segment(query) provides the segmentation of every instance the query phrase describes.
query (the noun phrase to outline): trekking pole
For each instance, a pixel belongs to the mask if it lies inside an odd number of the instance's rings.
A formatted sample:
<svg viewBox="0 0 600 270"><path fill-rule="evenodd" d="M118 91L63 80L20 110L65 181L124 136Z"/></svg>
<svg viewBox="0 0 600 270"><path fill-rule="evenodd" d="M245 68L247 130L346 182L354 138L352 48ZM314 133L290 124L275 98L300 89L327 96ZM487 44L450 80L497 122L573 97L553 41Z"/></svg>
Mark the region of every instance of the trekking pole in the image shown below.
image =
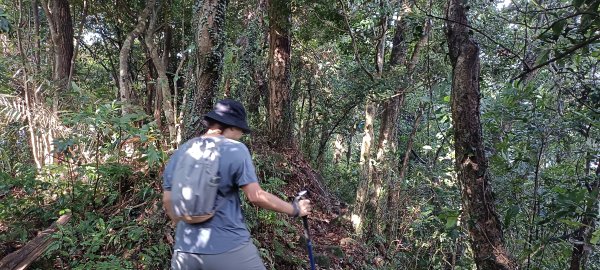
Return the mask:
<svg viewBox="0 0 600 270"><path fill-rule="evenodd" d="M304 235L306 239L307 243L307 248L310 264L311 266L311 270L315 270L315 264L313 256L313 248L308 225L308 221L307 216L303 216L302 218L304 230ZM307 192L308 191L304 190L298 193L295 199L296 201L300 201L300 200L305 198Z"/></svg>

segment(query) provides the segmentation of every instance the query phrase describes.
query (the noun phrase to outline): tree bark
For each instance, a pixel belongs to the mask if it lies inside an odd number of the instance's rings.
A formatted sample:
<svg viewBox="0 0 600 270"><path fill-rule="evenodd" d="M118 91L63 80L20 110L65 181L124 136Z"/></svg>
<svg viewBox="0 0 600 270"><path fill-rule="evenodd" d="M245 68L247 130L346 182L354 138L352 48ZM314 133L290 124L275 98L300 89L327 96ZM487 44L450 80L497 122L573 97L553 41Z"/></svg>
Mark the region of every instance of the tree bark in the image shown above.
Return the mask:
<svg viewBox="0 0 600 270"><path fill-rule="evenodd" d="M27 244L18 250L6 256L0 260L0 269L7 270L16 270L25 269L38 258L43 255L46 250L56 239L51 236L58 231L58 226L64 226L70 219L72 214L66 214L62 216L48 228L41 232L34 238L30 240Z"/></svg>
<svg viewBox="0 0 600 270"><path fill-rule="evenodd" d="M41 69L41 47L40 24L39 1L37 0L33 0L32 3L32 11L34 18L34 44L35 48L34 55L34 60L36 69L36 73L39 74Z"/></svg>
<svg viewBox="0 0 600 270"><path fill-rule="evenodd" d="M352 222L356 233L362 236L368 226L368 222L365 215L372 185L372 168L373 170L371 152L371 146L374 140L374 121L376 110L376 104L370 100L366 100L365 111L364 134L362 139L359 165L360 167L360 183L358 187L356 200L352 218Z"/></svg>
<svg viewBox="0 0 600 270"><path fill-rule="evenodd" d="M162 101L163 112L167 123L168 133L170 143L174 143L176 139L176 131L174 109L169 81L167 74L167 70L168 66L165 65L168 58L164 55L162 57L159 55L157 46L154 40L154 36L156 25L158 18L158 10L154 8L150 21L146 35L144 40L148 49L148 51L158 75L156 79L157 95L157 102ZM167 51L163 51L163 55L169 52ZM165 33L165 37L167 37L168 33ZM165 42L169 42L167 39Z"/></svg>
<svg viewBox="0 0 600 270"><path fill-rule="evenodd" d="M293 119L292 114L290 74L291 60L290 62L291 44L290 36L291 22L291 2L284 0L270 0L268 3L269 27L269 100L268 106L269 118L269 137L273 146L288 146L292 145L294 137L292 127Z"/></svg>
<svg viewBox="0 0 600 270"><path fill-rule="evenodd" d="M134 40L146 29L148 18L156 0L148 0L144 9L138 18L137 26L132 30L126 38L120 51L119 58L119 87L120 99L122 103L122 114L125 115L133 112L133 100L132 78L130 77L129 66L129 58Z"/></svg>
<svg viewBox="0 0 600 270"><path fill-rule="evenodd" d="M74 51L74 47L73 43L74 33L72 19L68 0L41 0L46 16L50 31L54 54L53 78L56 88L54 99L54 109L56 112L58 105L58 98L62 93L68 89L67 85L71 67L71 62Z"/></svg>
<svg viewBox="0 0 600 270"><path fill-rule="evenodd" d="M80 24L78 30L76 44L73 51L70 66L69 73L66 85L69 87L72 81L75 69L76 64L76 60L78 55L79 48L83 40L82 41L82 36L85 23L87 19L88 5L86 0L84 0L82 8L83 12Z"/></svg>
<svg viewBox="0 0 600 270"><path fill-rule="evenodd" d="M501 224L495 207L487 161L484 149L480 118L479 47L469 34L468 22L462 0L449 0L447 10L447 35L450 58L453 69L453 76L451 98L452 120L454 129L455 167L461 189L463 206L475 261L478 269L516 269L516 265L505 246Z"/></svg>
<svg viewBox="0 0 600 270"><path fill-rule="evenodd" d="M596 180L588 187L589 195L595 195L595 197L590 196L587 201L585 207L585 211L581 222L582 226L573 234L573 238L576 242L573 245L569 270L576 270L585 269L585 264L586 258L592 249L589 242L596 227L596 223L599 213L600 191L600 166L597 166L595 173L591 171L591 165L594 160L594 156L587 151L584 172L586 176L595 177ZM589 141L591 124L590 123L583 133L585 139ZM600 164L600 158L595 161Z"/></svg>
<svg viewBox="0 0 600 270"><path fill-rule="evenodd" d="M377 219L385 220L383 211L386 205L383 200L383 192L385 183L392 182L391 178L396 174L397 170L393 168L396 163L395 153L397 152L396 138L397 136L397 125L401 104L404 100L402 95L391 98L383 103L383 111L379 130L375 155L375 163L378 165L372 169L372 174L371 178L373 185L369 199L367 209L367 213L371 213L370 218L374 220ZM369 226L368 231L373 231L382 232L381 227L386 222L376 222L380 224L376 229L373 222L369 222ZM393 192L389 188L386 192Z"/></svg>
<svg viewBox="0 0 600 270"><path fill-rule="evenodd" d="M225 15L228 2L227 0L196 0L194 7L194 19L193 24L195 35L196 49L193 74L193 83L186 90L187 92L186 97L187 99L184 113L182 139L184 141L199 135L204 128L203 123L203 116L213 108L213 100L217 92L220 78L222 73L224 46L225 43L224 32Z"/></svg>
<svg viewBox="0 0 600 270"><path fill-rule="evenodd" d="M392 40L392 49L390 54L390 58L389 62L390 66L395 66L403 64L405 60L407 51L405 39L406 22L404 14L400 13L402 14L396 22L396 27L393 39Z"/></svg>

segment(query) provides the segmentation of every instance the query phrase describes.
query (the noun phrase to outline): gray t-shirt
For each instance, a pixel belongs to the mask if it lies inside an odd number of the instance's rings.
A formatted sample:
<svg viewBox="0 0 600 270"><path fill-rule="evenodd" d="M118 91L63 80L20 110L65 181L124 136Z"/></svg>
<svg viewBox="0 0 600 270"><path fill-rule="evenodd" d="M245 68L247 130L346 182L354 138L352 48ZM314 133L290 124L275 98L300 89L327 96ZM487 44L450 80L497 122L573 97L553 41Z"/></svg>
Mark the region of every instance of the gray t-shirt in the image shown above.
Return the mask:
<svg viewBox="0 0 600 270"><path fill-rule="evenodd" d="M243 218L239 193L239 188L250 183L257 182L257 178L249 151L243 143L222 137L210 137L224 140L219 146L221 157L219 163L219 175L221 179L217 200L217 204L221 204L220 200L228 200L218 210L210 220L199 224L190 224L180 221L177 225L174 249L185 252L201 254L219 254L242 246L250 242L250 235ZM177 150L170 158L163 174L163 187L164 191L170 191L176 162L186 152ZM187 149L185 143L178 149Z"/></svg>

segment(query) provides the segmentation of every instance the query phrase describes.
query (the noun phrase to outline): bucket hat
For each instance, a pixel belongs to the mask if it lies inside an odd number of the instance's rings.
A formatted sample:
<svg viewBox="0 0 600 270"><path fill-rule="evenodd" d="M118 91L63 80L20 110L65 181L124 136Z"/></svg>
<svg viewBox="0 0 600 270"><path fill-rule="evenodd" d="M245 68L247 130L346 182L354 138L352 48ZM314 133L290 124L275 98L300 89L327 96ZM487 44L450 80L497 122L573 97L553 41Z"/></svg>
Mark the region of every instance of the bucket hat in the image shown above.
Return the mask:
<svg viewBox="0 0 600 270"><path fill-rule="evenodd" d="M240 102L230 99L225 99L220 101L215 105L214 110L211 111L204 116L205 119L210 119L226 125L240 128L245 133L250 133L251 131L246 120L246 112L243 106Z"/></svg>

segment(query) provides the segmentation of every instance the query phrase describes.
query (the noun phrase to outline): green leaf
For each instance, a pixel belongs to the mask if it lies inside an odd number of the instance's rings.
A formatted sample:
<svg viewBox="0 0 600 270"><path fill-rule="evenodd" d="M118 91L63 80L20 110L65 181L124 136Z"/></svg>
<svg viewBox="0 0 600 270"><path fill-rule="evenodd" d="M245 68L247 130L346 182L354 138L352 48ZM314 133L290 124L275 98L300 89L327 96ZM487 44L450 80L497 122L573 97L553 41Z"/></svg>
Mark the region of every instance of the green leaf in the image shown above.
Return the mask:
<svg viewBox="0 0 600 270"><path fill-rule="evenodd" d="M551 50L549 49L543 49L539 54L539 55L535 63L535 65L538 65L545 62L549 59L549 54Z"/></svg>
<svg viewBox="0 0 600 270"><path fill-rule="evenodd" d="M446 220L445 228L448 230L455 228L457 224L458 216L448 216Z"/></svg>
<svg viewBox="0 0 600 270"><path fill-rule="evenodd" d="M555 36L559 36L563 31L567 23L567 21L565 20L561 20L556 22L551 26L553 32Z"/></svg>
<svg viewBox="0 0 600 270"><path fill-rule="evenodd" d="M71 86L73 90L74 91L80 93L81 93L81 89L77 84L76 82L72 81L71 82Z"/></svg>
<svg viewBox="0 0 600 270"><path fill-rule="evenodd" d="M600 229L598 229L592 234L592 238L590 239L590 243L593 245L595 245L599 243L600 241Z"/></svg>
<svg viewBox="0 0 600 270"><path fill-rule="evenodd" d="M581 6L584 2L584 0L573 0L573 3L572 3L575 8L580 8Z"/></svg>
<svg viewBox="0 0 600 270"><path fill-rule="evenodd" d="M579 222L571 220L565 219L559 219L559 223L560 222L574 228L576 228L580 227L585 226L585 225Z"/></svg>
<svg viewBox="0 0 600 270"><path fill-rule="evenodd" d="M504 225L505 227L509 227L511 222L514 218L519 212L519 207L515 205L514 205L508 209L506 213L504 221Z"/></svg>

